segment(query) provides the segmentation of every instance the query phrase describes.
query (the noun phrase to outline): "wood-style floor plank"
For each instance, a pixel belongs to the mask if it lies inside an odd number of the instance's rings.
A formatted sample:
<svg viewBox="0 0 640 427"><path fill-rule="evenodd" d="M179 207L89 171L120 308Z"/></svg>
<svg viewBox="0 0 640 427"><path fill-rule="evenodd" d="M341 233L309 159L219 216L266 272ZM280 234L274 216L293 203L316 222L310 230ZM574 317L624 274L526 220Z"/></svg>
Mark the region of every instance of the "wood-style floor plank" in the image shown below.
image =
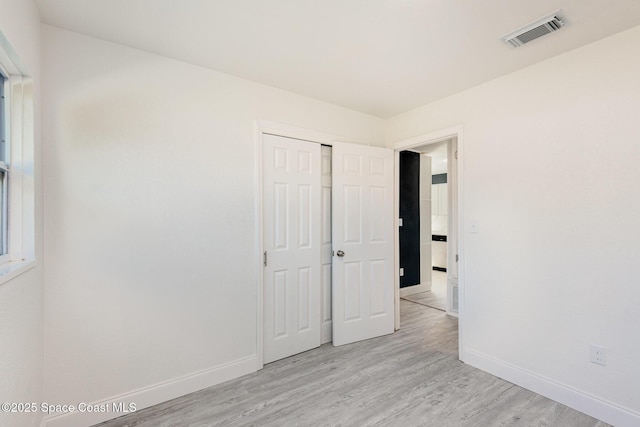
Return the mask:
<svg viewBox="0 0 640 427"><path fill-rule="evenodd" d="M401 329L394 334L340 347L328 344L307 352L268 364L261 371L100 424L101 427L246 426L472 426L526 426L603 427L607 425L579 412L457 361L457 320L437 310L404 300L401 304Z"/></svg>
<svg viewBox="0 0 640 427"><path fill-rule="evenodd" d="M403 296L401 298L443 311L447 311L447 274L448 273L434 270L431 275L432 281L431 290Z"/></svg>

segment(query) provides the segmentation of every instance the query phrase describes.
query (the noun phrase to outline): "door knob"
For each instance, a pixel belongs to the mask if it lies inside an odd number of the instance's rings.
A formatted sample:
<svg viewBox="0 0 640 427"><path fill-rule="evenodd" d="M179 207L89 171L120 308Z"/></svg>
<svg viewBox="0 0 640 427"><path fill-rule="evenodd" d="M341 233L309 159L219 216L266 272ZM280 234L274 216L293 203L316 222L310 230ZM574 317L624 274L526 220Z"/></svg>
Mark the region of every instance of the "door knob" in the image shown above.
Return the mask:
<svg viewBox="0 0 640 427"><path fill-rule="evenodd" d="M337 252L337 256L339 257L343 257L345 256L345 252L341 250L338 250Z"/></svg>

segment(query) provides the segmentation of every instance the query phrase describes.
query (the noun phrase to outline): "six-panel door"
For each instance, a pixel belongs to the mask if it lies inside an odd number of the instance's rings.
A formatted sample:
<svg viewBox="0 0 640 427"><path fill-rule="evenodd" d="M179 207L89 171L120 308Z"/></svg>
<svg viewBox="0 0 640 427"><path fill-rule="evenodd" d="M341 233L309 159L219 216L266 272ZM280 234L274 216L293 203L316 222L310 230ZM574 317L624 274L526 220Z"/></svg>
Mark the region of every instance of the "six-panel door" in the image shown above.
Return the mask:
<svg viewBox="0 0 640 427"><path fill-rule="evenodd" d="M310 142L264 134L263 141L263 180L264 238L263 242L267 264L264 268L264 320L263 324L264 348L264 364L320 346L321 338L321 250L322 246L321 221L321 145Z"/></svg>
<svg viewBox="0 0 640 427"><path fill-rule="evenodd" d="M394 297L393 194L393 151L389 149L344 143L335 143L332 150L333 168L332 190L333 194L333 246L335 254L333 265L333 345L340 345L392 333L394 329Z"/></svg>
<svg viewBox="0 0 640 427"><path fill-rule="evenodd" d="M335 142L333 149L316 143L264 134L263 143L264 248L267 256L267 264L264 268L264 364L319 346L332 339L335 346L391 333L394 329L393 232L393 151L388 149Z"/></svg>

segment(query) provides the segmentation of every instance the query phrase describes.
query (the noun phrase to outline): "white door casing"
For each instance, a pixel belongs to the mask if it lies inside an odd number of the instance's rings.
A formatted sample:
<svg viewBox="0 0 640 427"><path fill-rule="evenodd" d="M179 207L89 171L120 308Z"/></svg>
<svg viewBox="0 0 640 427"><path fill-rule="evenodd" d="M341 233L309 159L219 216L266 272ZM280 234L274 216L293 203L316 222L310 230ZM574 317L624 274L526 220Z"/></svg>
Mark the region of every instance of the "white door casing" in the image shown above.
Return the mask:
<svg viewBox="0 0 640 427"><path fill-rule="evenodd" d="M263 362L267 363L320 346L321 337L321 221L321 145L315 143L265 134L263 138L263 246L265 251L266 265L263 270L264 300L264 312L263 335L264 339Z"/></svg>
<svg viewBox="0 0 640 427"><path fill-rule="evenodd" d="M393 153L391 149L343 143L335 143L332 150L333 170L333 257L333 345L341 345L394 332L394 269L393 186L394 182L393 167Z"/></svg>

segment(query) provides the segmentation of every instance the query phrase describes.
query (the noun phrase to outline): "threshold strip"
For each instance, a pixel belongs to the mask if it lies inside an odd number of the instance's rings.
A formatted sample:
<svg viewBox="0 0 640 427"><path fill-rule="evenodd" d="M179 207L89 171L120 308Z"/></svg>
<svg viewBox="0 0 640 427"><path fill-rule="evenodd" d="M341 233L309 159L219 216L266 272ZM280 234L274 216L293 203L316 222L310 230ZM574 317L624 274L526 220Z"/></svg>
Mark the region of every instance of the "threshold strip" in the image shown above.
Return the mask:
<svg viewBox="0 0 640 427"><path fill-rule="evenodd" d="M446 310L441 308L429 305L408 299L404 298L401 297L400 299L407 301L426 307L438 310L446 313Z"/></svg>

